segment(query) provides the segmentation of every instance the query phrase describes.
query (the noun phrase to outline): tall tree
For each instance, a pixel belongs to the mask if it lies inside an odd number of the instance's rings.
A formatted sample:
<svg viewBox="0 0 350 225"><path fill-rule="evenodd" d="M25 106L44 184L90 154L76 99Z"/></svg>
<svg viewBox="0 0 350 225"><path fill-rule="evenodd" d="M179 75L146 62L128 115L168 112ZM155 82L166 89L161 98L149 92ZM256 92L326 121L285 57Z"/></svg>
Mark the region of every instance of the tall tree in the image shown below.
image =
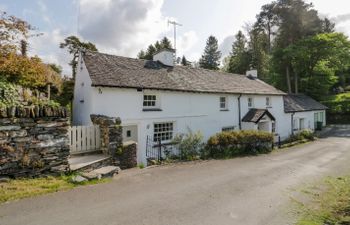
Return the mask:
<svg viewBox="0 0 350 225"><path fill-rule="evenodd" d="M235 40L232 45L232 49L230 54L230 58L227 70L227 72L241 74L245 74L246 71L249 70L250 66L250 55L247 48L247 39L241 30L235 36Z"/></svg>
<svg viewBox="0 0 350 225"><path fill-rule="evenodd" d="M298 93L298 74L296 74L292 67L290 58L286 56L281 57L281 53L283 56L283 50L289 46L304 38L309 37L322 32L322 21L319 17L317 11L313 9L312 3L306 3L302 0L279 0L273 3L275 8L274 11L278 18L278 26L276 38L275 43L276 50L273 55L277 71L276 72L280 74L285 74L285 79L288 92L291 93L292 91L292 82L291 73L293 73L294 87L294 92Z"/></svg>
<svg viewBox="0 0 350 225"><path fill-rule="evenodd" d="M137 55L137 57L140 59L152 60L153 59L153 55L163 49L172 49L172 45L170 41L167 37L163 37L160 41L156 41L154 44L150 44L146 50L147 51L141 50Z"/></svg>
<svg viewBox="0 0 350 225"><path fill-rule="evenodd" d="M78 37L74 36L70 36L66 38L65 37L64 42L60 43L60 48L67 48L68 51L73 57L70 63L69 63L72 67L72 75L74 79L76 75L77 59L78 61L79 51L80 49L84 49L94 51L98 51L96 47L93 43L89 42L82 42Z"/></svg>
<svg viewBox="0 0 350 225"><path fill-rule="evenodd" d="M267 34L267 44L268 42L267 49L268 53L272 52L271 51L272 45L272 40L275 33L276 26L278 25L278 17L276 13L276 4L274 1L273 3L267 4L262 6L261 11L257 16L256 15L257 20L255 25L256 29L259 29L263 31Z"/></svg>
<svg viewBox="0 0 350 225"><path fill-rule="evenodd" d="M295 73L300 74L300 88L306 93L318 99L320 95L327 94L329 90L337 81L336 72L348 69L350 64L350 42L345 35L338 33L323 33L325 34L320 34L307 38L301 40L285 49L284 54L291 58L292 65Z"/></svg>
<svg viewBox="0 0 350 225"><path fill-rule="evenodd" d="M219 68L220 63L221 53L218 49L218 40L213 36L209 36L208 40L207 38L206 46L204 50L204 52L199 61L199 64L201 68L209 69L214 70L218 70Z"/></svg>
<svg viewBox="0 0 350 225"><path fill-rule="evenodd" d="M191 62L188 61L184 55L183 55L181 59L181 65L186 66L191 66Z"/></svg>

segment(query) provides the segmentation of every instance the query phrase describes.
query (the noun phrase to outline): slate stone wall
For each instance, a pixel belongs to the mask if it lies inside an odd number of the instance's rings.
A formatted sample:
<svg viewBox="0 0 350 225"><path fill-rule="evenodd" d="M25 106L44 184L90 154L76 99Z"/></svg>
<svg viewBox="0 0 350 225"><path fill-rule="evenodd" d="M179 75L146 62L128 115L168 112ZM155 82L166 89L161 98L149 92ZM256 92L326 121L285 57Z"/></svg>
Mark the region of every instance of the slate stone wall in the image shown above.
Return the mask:
<svg viewBox="0 0 350 225"><path fill-rule="evenodd" d="M114 118L102 115L97 115L91 114L90 117L94 125L99 125L100 129L101 139L101 149L104 154L109 155L116 159L116 155L117 151L122 149L123 146L122 131L121 121L120 118Z"/></svg>
<svg viewBox="0 0 350 225"><path fill-rule="evenodd" d="M33 177L48 174L56 174L64 172L68 170L69 145L69 138L68 134L69 126L69 119L65 108L58 108L33 106L31 107L11 107L0 110L0 176L19 177Z"/></svg>
<svg viewBox="0 0 350 225"><path fill-rule="evenodd" d="M120 163L120 168L123 169L132 168L137 166L137 143L133 141L123 142L123 149L121 153L120 152L118 156Z"/></svg>

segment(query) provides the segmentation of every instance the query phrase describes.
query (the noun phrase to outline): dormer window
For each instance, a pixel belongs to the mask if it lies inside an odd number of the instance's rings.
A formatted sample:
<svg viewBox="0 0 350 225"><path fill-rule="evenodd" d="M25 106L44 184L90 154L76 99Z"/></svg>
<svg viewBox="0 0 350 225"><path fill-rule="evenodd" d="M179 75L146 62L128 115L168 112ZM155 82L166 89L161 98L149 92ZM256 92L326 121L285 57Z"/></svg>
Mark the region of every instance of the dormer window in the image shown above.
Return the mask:
<svg viewBox="0 0 350 225"><path fill-rule="evenodd" d="M254 98L250 97L248 99L248 108L252 108L253 106L253 99Z"/></svg>

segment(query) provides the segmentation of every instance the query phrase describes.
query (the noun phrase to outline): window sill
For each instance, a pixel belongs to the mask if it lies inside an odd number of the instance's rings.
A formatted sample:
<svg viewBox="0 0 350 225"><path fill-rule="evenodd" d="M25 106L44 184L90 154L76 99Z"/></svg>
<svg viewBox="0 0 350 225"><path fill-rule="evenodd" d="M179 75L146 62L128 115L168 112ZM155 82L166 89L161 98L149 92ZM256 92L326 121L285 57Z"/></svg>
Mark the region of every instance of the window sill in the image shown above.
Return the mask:
<svg viewBox="0 0 350 225"><path fill-rule="evenodd" d="M162 111L162 109L156 108L145 108L141 111L147 112L158 111Z"/></svg>
<svg viewBox="0 0 350 225"><path fill-rule="evenodd" d="M266 106L266 108L272 108L272 106Z"/></svg>
<svg viewBox="0 0 350 225"><path fill-rule="evenodd" d="M230 111L227 109L220 109L220 111Z"/></svg>

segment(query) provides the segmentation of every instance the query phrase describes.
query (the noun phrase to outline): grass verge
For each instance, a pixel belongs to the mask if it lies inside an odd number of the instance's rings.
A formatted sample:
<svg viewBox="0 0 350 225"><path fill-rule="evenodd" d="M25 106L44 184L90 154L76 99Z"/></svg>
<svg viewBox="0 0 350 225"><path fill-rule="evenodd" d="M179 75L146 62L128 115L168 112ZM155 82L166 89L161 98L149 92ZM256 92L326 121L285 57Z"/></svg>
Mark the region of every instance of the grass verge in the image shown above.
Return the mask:
<svg viewBox="0 0 350 225"><path fill-rule="evenodd" d="M313 188L304 192L311 196L311 201L305 204L300 203L301 207L301 216L297 224L298 225L350 225L350 176L336 178L332 177L327 178L321 186Z"/></svg>
<svg viewBox="0 0 350 225"><path fill-rule="evenodd" d="M90 185L100 183L106 183L111 179L106 178L99 180L95 180L87 181L79 183L73 183L72 180L73 175L63 175L57 177L35 178L31 179L27 178L23 179L12 179L7 182L0 183L0 204L5 202L39 195L66 190L72 189L78 186L86 185Z"/></svg>

